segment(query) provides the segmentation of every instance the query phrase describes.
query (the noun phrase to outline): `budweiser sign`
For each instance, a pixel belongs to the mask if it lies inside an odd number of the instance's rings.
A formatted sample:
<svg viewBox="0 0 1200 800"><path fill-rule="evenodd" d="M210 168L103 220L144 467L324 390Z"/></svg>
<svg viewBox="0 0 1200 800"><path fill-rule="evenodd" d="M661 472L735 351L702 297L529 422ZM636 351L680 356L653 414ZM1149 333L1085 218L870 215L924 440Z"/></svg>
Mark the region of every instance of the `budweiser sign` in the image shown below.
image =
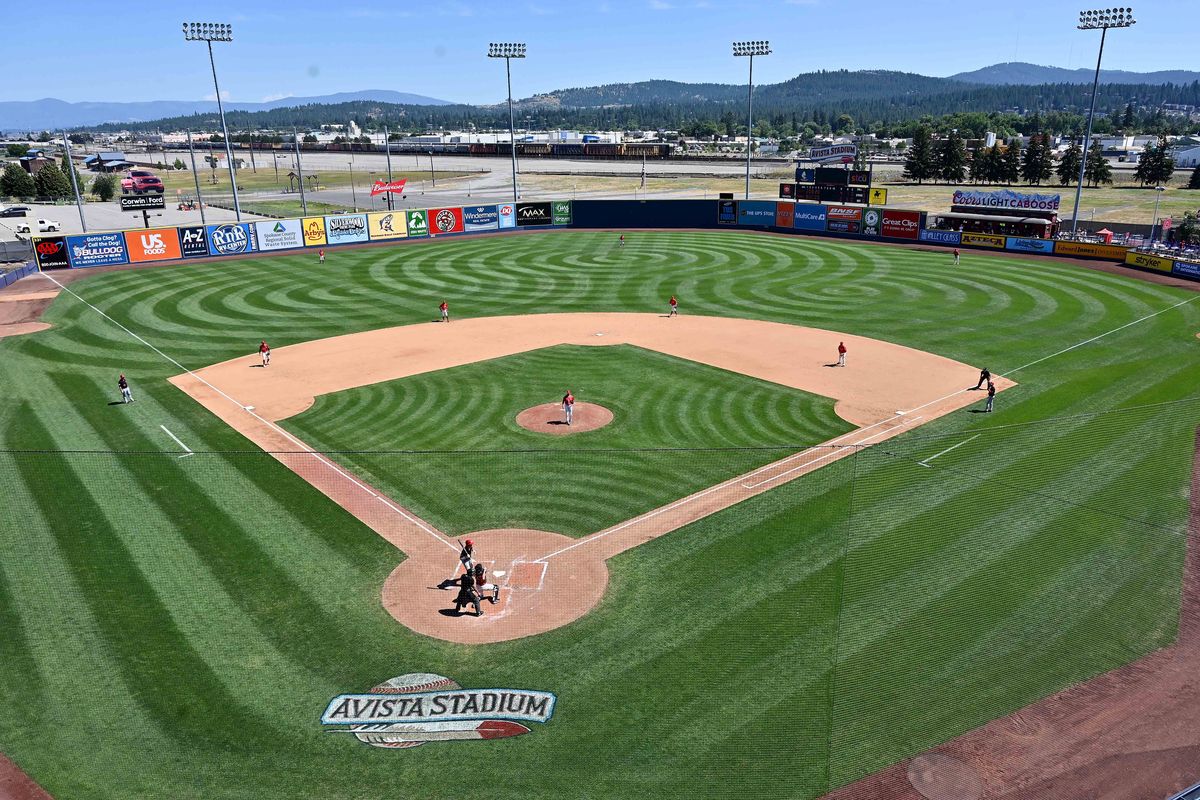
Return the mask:
<svg viewBox="0 0 1200 800"><path fill-rule="evenodd" d="M406 185L406 179L402 179L395 181L387 182L389 181L376 180L373 185L370 193L371 197L386 193L402 193Z"/></svg>

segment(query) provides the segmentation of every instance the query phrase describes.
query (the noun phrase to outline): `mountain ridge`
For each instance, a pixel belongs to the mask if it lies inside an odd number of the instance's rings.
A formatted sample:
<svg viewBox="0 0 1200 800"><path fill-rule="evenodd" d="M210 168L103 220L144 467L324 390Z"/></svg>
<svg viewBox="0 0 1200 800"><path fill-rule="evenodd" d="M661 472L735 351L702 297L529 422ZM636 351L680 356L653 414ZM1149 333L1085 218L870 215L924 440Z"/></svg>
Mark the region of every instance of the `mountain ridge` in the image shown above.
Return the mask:
<svg viewBox="0 0 1200 800"><path fill-rule="evenodd" d="M1028 62L1004 62L948 76L948 79L977 84L998 85L1052 84L1057 83L1090 84L1095 76L1094 69L1088 68L1071 69L1033 64ZM1171 84L1189 83L1200 80L1200 72L1184 70L1165 70L1142 73L1122 70L1109 70L1101 69L1100 80L1104 83L1135 84Z"/></svg>

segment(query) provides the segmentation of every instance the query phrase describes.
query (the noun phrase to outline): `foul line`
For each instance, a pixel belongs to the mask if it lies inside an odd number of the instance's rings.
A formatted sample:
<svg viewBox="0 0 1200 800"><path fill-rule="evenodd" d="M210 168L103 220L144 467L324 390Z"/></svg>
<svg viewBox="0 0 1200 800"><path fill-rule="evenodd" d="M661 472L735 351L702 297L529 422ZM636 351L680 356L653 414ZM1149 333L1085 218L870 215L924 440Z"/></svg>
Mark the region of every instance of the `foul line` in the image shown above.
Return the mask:
<svg viewBox="0 0 1200 800"><path fill-rule="evenodd" d="M982 434L978 433L973 436L938 453L924 460L917 462L919 465L931 468L928 463L929 462L960 447L977 438Z"/></svg>
<svg viewBox="0 0 1200 800"><path fill-rule="evenodd" d="M50 280L66 292L175 366L199 382L236 405L241 409L272 430L299 445L304 452L311 455L335 473L366 493L379 500L390 509L452 550L458 550L455 546L442 537L438 532L422 520L414 516L359 481L340 467L314 450L304 442L277 425L254 412L252 408L243 404L170 356L71 290L48 273L42 273Z"/></svg>
<svg viewBox="0 0 1200 800"><path fill-rule="evenodd" d="M185 451L186 451L184 455L179 456L179 458L184 458L195 453L189 448L164 425L160 424L160 428Z"/></svg>

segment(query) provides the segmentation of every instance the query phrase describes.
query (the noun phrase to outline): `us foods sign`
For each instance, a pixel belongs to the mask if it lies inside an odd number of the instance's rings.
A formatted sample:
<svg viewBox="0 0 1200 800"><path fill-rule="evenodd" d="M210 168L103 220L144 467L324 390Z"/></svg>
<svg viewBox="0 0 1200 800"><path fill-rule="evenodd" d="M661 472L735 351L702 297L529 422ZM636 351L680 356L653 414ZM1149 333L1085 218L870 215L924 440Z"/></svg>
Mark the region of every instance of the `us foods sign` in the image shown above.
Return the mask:
<svg viewBox="0 0 1200 800"><path fill-rule="evenodd" d="M553 693L521 689L464 689L451 679L431 673L413 673L390 679L367 693L338 695L329 702L320 720L327 730L352 734L361 742L376 747L396 749L414 747L432 741L490 740L515 736L531 732L526 722L544 723L550 720L554 712L557 697Z"/></svg>

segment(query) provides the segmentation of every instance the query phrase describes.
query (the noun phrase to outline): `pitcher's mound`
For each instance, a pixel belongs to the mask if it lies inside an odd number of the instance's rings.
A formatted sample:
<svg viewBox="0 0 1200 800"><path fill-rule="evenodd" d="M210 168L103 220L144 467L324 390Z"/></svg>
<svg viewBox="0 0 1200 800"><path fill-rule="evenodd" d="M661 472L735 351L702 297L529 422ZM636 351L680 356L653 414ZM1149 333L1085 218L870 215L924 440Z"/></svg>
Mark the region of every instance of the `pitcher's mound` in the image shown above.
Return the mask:
<svg viewBox="0 0 1200 800"><path fill-rule="evenodd" d="M518 414L516 418L517 424L529 430L556 435L562 435L587 431L597 429L607 425L613 420L613 413L605 407L590 403L576 402L574 406L572 424L568 426L565 422L561 403L551 403L543 404L526 409Z"/></svg>

